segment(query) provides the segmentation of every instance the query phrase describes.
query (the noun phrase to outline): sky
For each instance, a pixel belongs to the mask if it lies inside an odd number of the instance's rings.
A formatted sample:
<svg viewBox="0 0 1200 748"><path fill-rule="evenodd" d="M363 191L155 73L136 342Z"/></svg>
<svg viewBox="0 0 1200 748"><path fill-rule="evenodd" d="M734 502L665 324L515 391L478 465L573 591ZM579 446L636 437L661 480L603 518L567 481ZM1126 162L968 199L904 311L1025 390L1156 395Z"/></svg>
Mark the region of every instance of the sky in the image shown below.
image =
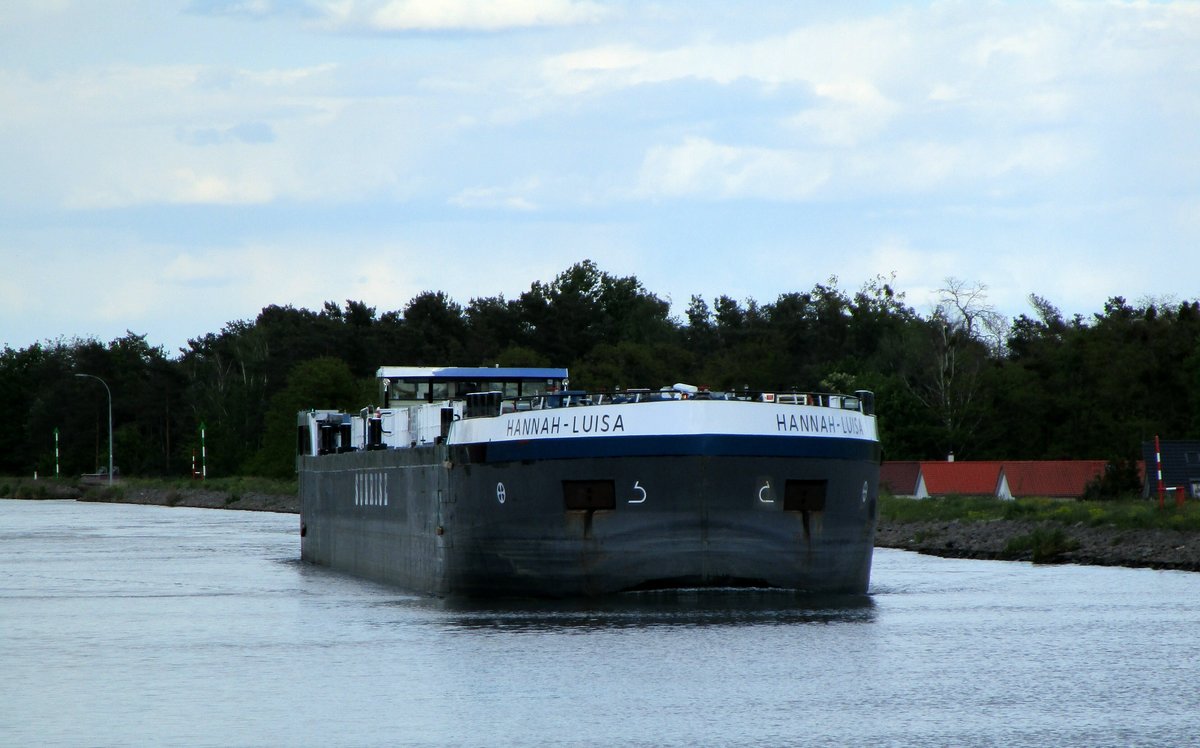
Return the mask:
<svg viewBox="0 0 1200 748"><path fill-rule="evenodd" d="M1066 315L1100 313L1109 297L1167 302L1200 298L1200 2L770 2L530 0L5 0L0 5L0 349L81 337L108 342L132 331L172 356L193 340L276 304L310 309L355 299L384 312L398 310L423 291L443 291L459 304L498 295L510 299L588 258L612 276L635 276L682 317L692 295L769 302L834 278L849 293L881 275L919 312L929 312L948 277L987 286L987 301L1008 317L1032 313L1030 293L1047 299Z"/></svg>

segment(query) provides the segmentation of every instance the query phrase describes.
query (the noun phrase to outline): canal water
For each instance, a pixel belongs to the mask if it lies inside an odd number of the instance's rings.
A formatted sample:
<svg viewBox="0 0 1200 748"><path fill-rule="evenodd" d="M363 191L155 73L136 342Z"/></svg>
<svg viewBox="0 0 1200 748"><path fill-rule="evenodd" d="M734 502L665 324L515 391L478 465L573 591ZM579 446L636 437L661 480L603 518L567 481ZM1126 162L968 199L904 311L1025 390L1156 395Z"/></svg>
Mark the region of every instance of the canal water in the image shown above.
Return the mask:
<svg viewBox="0 0 1200 748"><path fill-rule="evenodd" d="M692 746L1181 746L1200 740L1200 573L938 559L893 550L877 550L870 596L813 598L761 591L638 594L600 602L460 604L419 597L299 563L296 515L48 501L0 500L0 744L15 746Z"/></svg>

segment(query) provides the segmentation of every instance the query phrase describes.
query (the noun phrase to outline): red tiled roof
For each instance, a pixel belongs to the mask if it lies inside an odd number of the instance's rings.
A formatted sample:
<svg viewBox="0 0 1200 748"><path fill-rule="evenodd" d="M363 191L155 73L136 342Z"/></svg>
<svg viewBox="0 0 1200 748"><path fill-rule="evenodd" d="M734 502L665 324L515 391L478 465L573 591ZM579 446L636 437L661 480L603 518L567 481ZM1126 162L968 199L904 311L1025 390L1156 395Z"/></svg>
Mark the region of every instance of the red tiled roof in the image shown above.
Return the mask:
<svg viewBox="0 0 1200 748"><path fill-rule="evenodd" d="M1104 473L1106 460L1072 460L1068 461L1007 461L1003 463L1003 471L1009 490L1014 497L1079 497L1083 495L1088 483Z"/></svg>
<svg viewBox="0 0 1200 748"><path fill-rule="evenodd" d="M953 495L996 496L1001 486L1000 479L1004 478L1009 497L1079 498L1083 495L1088 483L1104 473L1107 463L1103 460L1028 460L1023 461L922 461L918 462L896 461L882 463L880 470L880 483L899 496L915 495L924 481L924 495L935 496ZM1139 473L1145 474L1145 464L1138 462Z"/></svg>
<svg viewBox="0 0 1200 748"><path fill-rule="evenodd" d="M935 461L922 461L920 465L927 493L931 496L956 494L960 495L987 496L996 495L1002 462L996 461L969 461L957 462Z"/></svg>
<svg viewBox="0 0 1200 748"><path fill-rule="evenodd" d="M880 484L896 496L910 496L915 495L920 475L920 463L916 461L884 461L880 467Z"/></svg>

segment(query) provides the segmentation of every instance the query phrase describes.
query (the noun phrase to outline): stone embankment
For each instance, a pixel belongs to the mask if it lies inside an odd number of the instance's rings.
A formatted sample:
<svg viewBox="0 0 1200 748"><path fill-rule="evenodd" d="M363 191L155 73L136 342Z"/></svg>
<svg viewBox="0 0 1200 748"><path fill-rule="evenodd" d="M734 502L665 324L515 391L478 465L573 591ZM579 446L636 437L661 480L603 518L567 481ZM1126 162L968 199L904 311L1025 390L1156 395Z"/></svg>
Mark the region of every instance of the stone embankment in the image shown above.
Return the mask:
<svg viewBox="0 0 1200 748"><path fill-rule="evenodd" d="M1126 529L1016 520L900 522L881 520L876 533L876 546L907 550L943 557L1028 561L1200 571L1200 533L1158 529ZM55 498L102 502L299 513L299 500L296 495L186 488L123 486L118 490L50 484L50 489L27 495L28 482L15 495L19 498Z"/></svg>
<svg viewBox="0 0 1200 748"><path fill-rule="evenodd" d="M92 491L79 496L76 500L87 501L156 505L292 513L299 513L298 496L250 492L235 492L197 488L176 489L171 488L129 487L117 492Z"/></svg>
<svg viewBox="0 0 1200 748"><path fill-rule="evenodd" d="M1200 571L1200 534L1160 529L1125 529L1026 521L1000 520L970 522L961 520L901 523L881 520L876 536L876 546L908 550L944 557L1047 562ZM197 489L159 489L142 488L126 490L121 498L99 500L149 504L299 513L299 504L297 496L253 493L233 495L228 492ZM1022 540L1039 537L1051 539L1036 550L1022 547Z"/></svg>
<svg viewBox="0 0 1200 748"><path fill-rule="evenodd" d="M880 521L875 546L908 550L944 557L1065 563L1200 571L1200 534L1160 529L1126 529L1017 520L896 522ZM129 488L118 498L92 499L130 503L299 513L298 496L246 492L242 494L200 489ZM1041 538L1029 548L1028 540Z"/></svg>
<svg viewBox="0 0 1200 748"><path fill-rule="evenodd" d="M0 478L0 497L23 499L70 499L86 502L137 504L295 513L299 513L299 501L295 494L283 494L193 486L179 487L147 485L137 482L118 481L111 487L102 482L12 479Z"/></svg>
<svg viewBox="0 0 1200 748"><path fill-rule="evenodd" d="M876 534L876 546L908 550L945 557L1034 561L1034 552L1028 549L1014 550L1032 537L1052 538L1040 560L1045 562L1200 571L1200 534L1162 529L1126 529L1027 521L999 520L972 522L955 520L898 523L881 521Z"/></svg>

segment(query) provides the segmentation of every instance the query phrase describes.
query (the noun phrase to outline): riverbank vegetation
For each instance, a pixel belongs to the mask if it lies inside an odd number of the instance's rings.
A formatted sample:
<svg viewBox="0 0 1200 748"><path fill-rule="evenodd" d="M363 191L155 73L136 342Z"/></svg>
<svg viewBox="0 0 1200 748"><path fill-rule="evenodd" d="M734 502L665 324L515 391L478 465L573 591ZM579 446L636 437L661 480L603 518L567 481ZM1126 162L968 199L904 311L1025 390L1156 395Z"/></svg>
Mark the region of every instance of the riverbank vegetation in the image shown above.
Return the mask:
<svg viewBox="0 0 1200 748"><path fill-rule="evenodd" d="M1160 508L1157 501L1134 497L1105 501L1083 501L1024 498L1006 501L993 497L954 496L922 499L883 496L880 503L880 517L875 540L877 546L903 549L938 556L986 559L1031 561L1035 563L1071 563L1200 571L1200 508L1194 505L1176 506L1171 502Z"/></svg>
<svg viewBox="0 0 1200 748"><path fill-rule="evenodd" d="M200 480L185 478L120 478L110 485L103 478L83 480L77 477L38 478L11 476L0 476L0 497L18 499L79 499L99 501L132 501L139 496L166 497L149 503L178 503L189 493L223 493L231 504L250 494L281 497L296 497L298 488L296 479L279 479L256 476L234 476ZM175 502L169 501L172 496L179 497Z"/></svg>
<svg viewBox="0 0 1200 748"><path fill-rule="evenodd" d="M888 278L876 278L855 291L841 289L836 278L768 300L692 297L682 314L635 278L613 276L585 260L510 300L500 296L470 299L465 305L437 291L422 292L401 309L381 312L359 301L327 302L320 311L267 305L254 320L235 320L169 353L133 331L111 342L66 337L20 349L0 349L0 410L7 417L0 433L0 473L20 475L93 472L108 462L108 403L103 387L78 372L101 378L111 388L114 461L123 476L187 477L204 469L210 478L244 475L291 478L296 411L306 408L360 409L377 403L373 374L380 364L569 366L573 387L607 389L689 382L714 389L874 390L887 459L938 459L952 452L960 459L1139 459L1141 442L1153 437L1198 438L1200 428L1200 301L1113 299L1094 315L1066 317L1047 300L1031 294L1029 313L1007 321L988 305L983 286L947 278L935 308L919 313Z"/></svg>
<svg viewBox="0 0 1200 748"><path fill-rule="evenodd" d="M73 499L78 497L82 491L81 483L78 479L15 477L0 477L0 498L27 499Z"/></svg>
<svg viewBox="0 0 1200 748"><path fill-rule="evenodd" d="M990 497L951 496L919 499L885 496L880 499L880 522L897 525L938 522L983 523L1000 520L1051 524L1069 527L1111 528L1121 530L1161 529L1194 532L1200 531L1200 505L1190 504L1180 507L1168 502L1162 509L1156 501L1134 497L1105 501L1082 501L1055 499L1023 498L1008 500Z"/></svg>

